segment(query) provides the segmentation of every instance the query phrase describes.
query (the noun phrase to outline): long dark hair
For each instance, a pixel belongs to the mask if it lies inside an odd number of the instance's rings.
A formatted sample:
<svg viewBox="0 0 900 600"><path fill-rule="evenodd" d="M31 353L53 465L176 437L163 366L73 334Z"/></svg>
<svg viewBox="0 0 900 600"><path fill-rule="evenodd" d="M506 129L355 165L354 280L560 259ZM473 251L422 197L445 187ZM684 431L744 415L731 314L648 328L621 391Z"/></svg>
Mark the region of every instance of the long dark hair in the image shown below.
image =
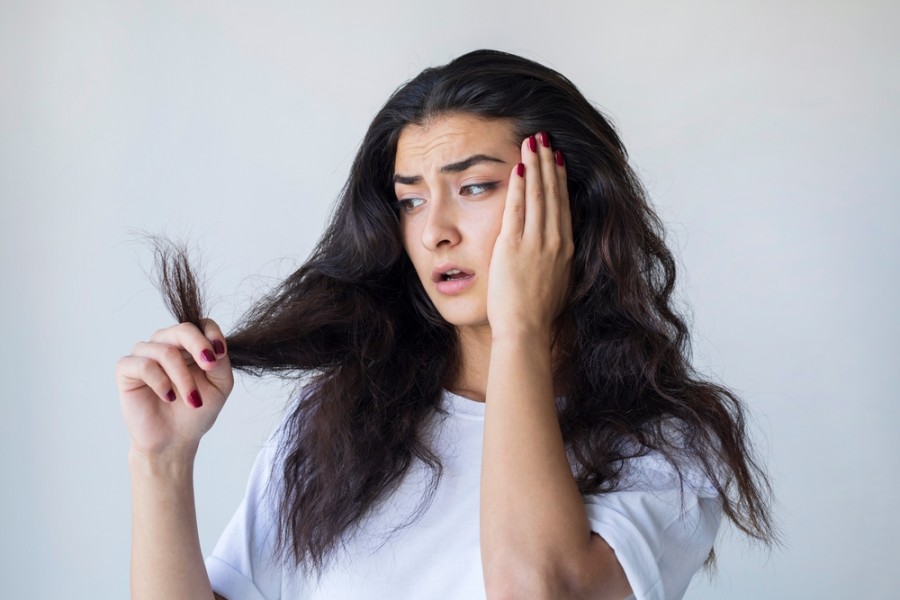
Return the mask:
<svg viewBox="0 0 900 600"><path fill-rule="evenodd" d="M442 115L458 113L510 120L519 139L546 130L566 158L575 243L573 290L555 336L555 385L566 397L559 409L559 424L574 462L578 486L584 495L615 490L623 459L652 450L662 453L682 475L684 464L696 465L720 493L725 514L744 534L767 543L774 539L767 478L752 454L741 403L728 389L700 377L690 366L688 326L673 308L675 261L665 244L662 226L628 162L626 151L613 127L564 75L530 60L497 51L482 50L466 54L441 67L429 68L398 89L374 118L359 149L329 227L309 259L242 319L227 341L232 365L250 374L301 374L311 379L284 427L278 478L278 546L285 558L320 571L341 541L398 484L414 461L422 461L432 472L432 493L441 475L441 463L422 435L429 418L439 409L442 389L453 384L460 363L456 332L432 306L401 245L392 179L397 140L403 128ZM185 256L177 253L162 258L170 277L163 287L178 320L198 322L203 313Z"/></svg>

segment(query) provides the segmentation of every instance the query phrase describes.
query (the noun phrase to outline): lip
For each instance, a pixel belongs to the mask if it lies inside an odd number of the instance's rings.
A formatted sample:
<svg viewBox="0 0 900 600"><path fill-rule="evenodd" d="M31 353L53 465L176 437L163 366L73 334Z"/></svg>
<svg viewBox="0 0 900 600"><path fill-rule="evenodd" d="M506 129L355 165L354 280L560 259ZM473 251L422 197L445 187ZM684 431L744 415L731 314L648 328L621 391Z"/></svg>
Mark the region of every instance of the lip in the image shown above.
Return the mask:
<svg viewBox="0 0 900 600"><path fill-rule="evenodd" d="M438 292L447 295L453 295L461 293L473 285L476 279L475 274L468 270L457 265L447 263L440 265L433 270L432 275L432 279ZM443 274L454 269L458 270L467 276L465 278L452 280L443 280Z"/></svg>

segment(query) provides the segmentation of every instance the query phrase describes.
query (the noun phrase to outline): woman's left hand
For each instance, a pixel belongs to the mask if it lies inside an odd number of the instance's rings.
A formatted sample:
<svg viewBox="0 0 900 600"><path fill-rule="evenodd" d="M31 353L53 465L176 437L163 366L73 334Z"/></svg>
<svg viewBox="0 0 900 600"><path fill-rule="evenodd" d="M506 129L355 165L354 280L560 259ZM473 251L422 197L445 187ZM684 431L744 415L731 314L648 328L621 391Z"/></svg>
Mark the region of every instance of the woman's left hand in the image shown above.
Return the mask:
<svg viewBox="0 0 900 600"><path fill-rule="evenodd" d="M571 265L574 248L566 173L562 154L552 150L549 135L540 133L525 140L521 146L522 163L513 167L500 232L495 243L490 266L488 288L488 317L494 337L515 334L545 336L549 339L553 323L565 307L571 276Z"/></svg>

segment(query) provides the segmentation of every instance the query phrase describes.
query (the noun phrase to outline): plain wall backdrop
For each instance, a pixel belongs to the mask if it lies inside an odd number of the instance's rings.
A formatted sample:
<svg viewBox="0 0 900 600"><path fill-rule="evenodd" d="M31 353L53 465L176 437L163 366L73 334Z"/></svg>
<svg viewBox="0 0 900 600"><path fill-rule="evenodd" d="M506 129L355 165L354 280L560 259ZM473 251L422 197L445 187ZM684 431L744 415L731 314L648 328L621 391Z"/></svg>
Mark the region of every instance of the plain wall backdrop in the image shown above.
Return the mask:
<svg viewBox="0 0 900 600"><path fill-rule="evenodd" d="M696 577L689 598L888 598L895 588L900 522L893 507L900 494L898 319L900 149L900 10L896 2L661 2L373 2L5 1L0 6L0 195L2 391L0 414L0 596L7 598L125 598L128 593L130 510L127 440L113 381L114 364L136 342L171 321L146 274L152 258L133 233L139 230L186 238L203 258L213 316L228 330L250 302L302 261L318 239L368 122L393 89L423 69L475 48L490 47L519 53L562 71L614 121L671 234L681 266L679 294L692 309L697 367L733 387L749 405L755 439L774 479L785 545L770 554L749 546L726 526L720 537L718 575ZM290 389L278 383L242 380L201 449L195 472L202 547L208 552L239 502L256 449L278 420Z"/></svg>

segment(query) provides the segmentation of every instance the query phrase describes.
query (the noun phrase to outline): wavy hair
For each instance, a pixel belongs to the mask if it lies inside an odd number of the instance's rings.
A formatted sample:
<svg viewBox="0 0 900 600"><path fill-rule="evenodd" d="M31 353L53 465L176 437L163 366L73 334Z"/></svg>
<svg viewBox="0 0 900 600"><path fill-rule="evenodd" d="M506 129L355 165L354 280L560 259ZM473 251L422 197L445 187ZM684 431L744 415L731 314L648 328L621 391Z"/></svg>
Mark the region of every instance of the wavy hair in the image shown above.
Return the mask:
<svg viewBox="0 0 900 600"><path fill-rule="evenodd" d="M574 234L573 289L555 335L555 387L566 396L557 413L582 494L604 493L616 489L624 459L653 450L665 456L683 478L686 463L703 472L721 496L725 515L746 535L769 544L775 539L768 479L751 451L742 404L731 391L698 375L691 367L688 328L673 306L676 267L661 225L628 161L626 151L611 123L561 74L536 62L498 51L480 50L463 55L442 67L429 68L396 90L373 120L361 144L327 231L305 263L247 313L227 340L232 365L251 374L303 375L313 379L285 422L278 464L278 547L283 557L320 572L345 536L398 485L414 461L422 461L432 472L431 495L441 475L441 463L423 436L429 418L439 409L442 389L451 386L460 368L457 334L433 307L402 247L392 179L397 140L404 127L451 113L508 119L520 140L538 131L548 131L566 158ZM169 278L161 283L178 320L199 322L203 308L185 254L163 252L160 261Z"/></svg>

